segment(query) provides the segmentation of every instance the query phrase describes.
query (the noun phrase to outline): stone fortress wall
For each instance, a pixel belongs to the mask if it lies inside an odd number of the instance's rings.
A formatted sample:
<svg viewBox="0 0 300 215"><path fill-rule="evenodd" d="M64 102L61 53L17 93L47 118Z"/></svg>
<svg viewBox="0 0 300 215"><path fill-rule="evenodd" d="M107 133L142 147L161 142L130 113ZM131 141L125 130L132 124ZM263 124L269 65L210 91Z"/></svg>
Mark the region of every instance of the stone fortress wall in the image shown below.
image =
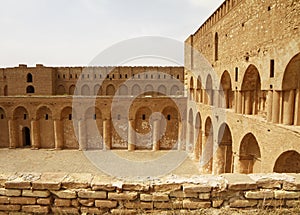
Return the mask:
<svg viewBox="0 0 300 215"><path fill-rule="evenodd" d="M196 158L203 157L208 153L212 157L203 169L203 172L216 174L234 172L246 173L259 172L299 172L300 168L299 150L300 136L299 130L300 120L300 41L300 5L299 1L285 0L264 1L226 0L201 26L194 34L187 38L185 52L185 83L189 93L187 124L187 143L194 143L189 149L195 153ZM219 110L226 109L225 113ZM224 114L226 119L222 121Z"/></svg>

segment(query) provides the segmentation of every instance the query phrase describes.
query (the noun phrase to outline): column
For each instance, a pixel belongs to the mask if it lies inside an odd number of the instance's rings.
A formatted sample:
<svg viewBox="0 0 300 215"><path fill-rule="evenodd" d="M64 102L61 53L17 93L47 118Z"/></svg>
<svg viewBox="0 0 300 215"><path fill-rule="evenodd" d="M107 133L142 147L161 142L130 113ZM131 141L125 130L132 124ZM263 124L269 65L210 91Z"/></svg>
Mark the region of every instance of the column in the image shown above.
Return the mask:
<svg viewBox="0 0 300 215"><path fill-rule="evenodd" d="M290 90L288 91L284 91L283 100L284 98L283 115L283 124L290 125L294 124L293 123L294 113L294 107L295 95L294 90Z"/></svg>
<svg viewBox="0 0 300 215"><path fill-rule="evenodd" d="M267 100L267 121L270 122L272 121L272 111L273 95L273 91L271 90L268 91Z"/></svg>
<svg viewBox="0 0 300 215"><path fill-rule="evenodd" d="M158 119L154 119L153 124L153 136L152 140L153 142L152 141L153 145L153 151L158 151L160 147L159 145L160 133L160 120Z"/></svg>
<svg viewBox="0 0 300 215"><path fill-rule="evenodd" d="M135 120L129 120L128 125L128 151L134 151L135 149L135 132L134 128Z"/></svg>
<svg viewBox="0 0 300 215"><path fill-rule="evenodd" d="M182 123L183 125L183 120L181 121L179 117L178 122L178 135L177 146L177 150L182 150L183 142L183 132L184 134L183 130L183 126Z"/></svg>
<svg viewBox="0 0 300 215"><path fill-rule="evenodd" d="M280 107L280 92L274 90L273 92L272 107L272 122L275 123L279 123Z"/></svg>
<svg viewBox="0 0 300 215"><path fill-rule="evenodd" d="M239 162L240 164L239 157L239 156L237 152L235 153L233 153L233 164L234 168L233 166L234 170L233 168L233 173L240 173L240 167Z"/></svg>
<svg viewBox="0 0 300 215"><path fill-rule="evenodd" d="M78 137L79 141L79 149L81 150L85 150L87 149L87 145L86 143L87 139L86 130L85 120L79 120L78 123L78 127L79 139Z"/></svg>
<svg viewBox="0 0 300 215"><path fill-rule="evenodd" d="M300 104L300 91L298 88L296 91L295 106L294 121L294 125L300 125L300 106L299 108Z"/></svg>
<svg viewBox="0 0 300 215"><path fill-rule="evenodd" d="M63 149L63 122L60 120L54 120L54 131L55 145L55 149Z"/></svg>
<svg viewBox="0 0 300 215"><path fill-rule="evenodd" d="M237 113L240 113L241 115L242 111L242 92L241 91L237 91Z"/></svg>
<svg viewBox="0 0 300 215"><path fill-rule="evenodd" d="M237 109L238 99L238 91L234 91L234 101L235 99L234 103L234 107L235 113L238 113Z"/></svg>
<svg viewBox="0 0 300 215"><path fill-rule="evenodd" d="M191 122L187 122L188 126L187 124L188 128L188 133L186 147L187 152L192 152L192 150L194 143L194 138L193 134L194 136L193 130L194 128L192 123Z"/></svg>
<svg viewBox="0 0 300 215"><path fill-rule="evenodd" d="M194 141L195 139L194 143L195 141L194 148L194 156L195 160L197 160L198 161L200 157L200 154L202 150L201 151L202 145L202 134L201 129L197 128L195 128L195 132Z"/></svg>
<svg viewBox="0 0 300 215"><path fill-rule="evenodd" d="M39 122L36 120L32 120L31 123L31 139L32 147L33 149L37 149L40 148L40 138L39 134L40 136L39 127Z"/></svg>
<svg viewBox="0 0 300 215"><path fill-rule="evenodd" d="M103 136L104 146L104 150L110 150L111 148L111 126L110 119L106 119L104 120L103 121Z"/></svg>
<svg viewBox="0 0 300 215"><path fill-rule="evenodd" d="M215 144L217 145L214 146L218 148L215 150L215 154L213 160L213 174L217 175L220 174L225 173L225 147L227 147L221 144L219 145Z"/></svg>
<svg viewBox="0 0 300 215"><path fill-rule="evenodd" d="M245 97L244 95L245 101L245 111L244 113L248 115L250 115L252 112L251 96L251 91L245 91L244 93Z"/></svg>
<svg viewBox="0 0 300 215"><path fill-rule="evenodd" d="M16 148L17 144L16 137L18 134L16 131L15 125L15 121L13 119L9 119L8 121L9 133L9 148Z"/></svg>
<svg viewBox="0 0 300 215"><path fill-rule="evenodd" d="M221 103L219 103L219 99L221 96L220 95L220 91L218 90L214 90L212 91L213 97L213 106L217 107L221 107Z"/></svg>

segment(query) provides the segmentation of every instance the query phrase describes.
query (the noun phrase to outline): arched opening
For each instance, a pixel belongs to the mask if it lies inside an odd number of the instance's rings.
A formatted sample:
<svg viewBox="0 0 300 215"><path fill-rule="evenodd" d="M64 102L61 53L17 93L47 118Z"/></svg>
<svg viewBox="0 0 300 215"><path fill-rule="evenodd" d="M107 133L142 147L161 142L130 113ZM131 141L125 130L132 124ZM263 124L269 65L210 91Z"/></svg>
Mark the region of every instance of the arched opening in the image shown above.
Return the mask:
<svg viewBox="0 0 300 215"><path fill-rule="evenodd" d="M103 123L102 114L100 110L98 108L94 107L89 107L85 113L86 138L87 144L86 149L103 149L103 138L102 140L103 134Z"/></svg>
<svg viewBox="0 0 300 215"><path fill-rule="evenodd" d="M199 102L203 102L202 95L202 87L201 78L202 77L198 76L197 81L196 96L196 101Z"/></svg>
<svg viewBox="0 0 300 215"><path fill-rule="evenodd" d="M137 132L136 135L136 149L152 149L153 145L152 140L151 130L150 117L152 113L152 111L147 107L141 107L136 111L135 118L135 131ZM141 136L142 134L144 138L139 138L139 133Z"/></svg>
<svg viewBox="0 0 300 215"><path fill-rule="evenodd" d="M23 107L20 106L15 109L13 113L14 126L13 130L14 129L17 131L15 135L16 147L23 147L24 145L24 133L23 128L25 127L30 128L30 117L27 110ZM18 129L21 128L23 129Z"/></svg>
<svg viewBox="0 0 300 215"><path fill-rule="evenodd" d="M261 155L260 149L257 141L255 137L252 133L247 133L249 134L245 135L241 142L239 153L239 157L240 173L248 174L251 173L259 172L259 168L258 163L260 161Z"/></svg>
<svg viewBox="0 0 300 215"><path fill-rule="evenodd" d="M211 75L209 75L207 76L206 85L205 101L205 104L212 105L213 105L214 98L213 89L213 84Z"/></svg>
<svg viewBox="0 0 300 215"><path fill-rule="evenodd" d="M59 85L57 88L57 95L64 95L66 92L65 87L63 85Z"/></svg>
<svg viewBox="0 0 300 215"><path fill-rule="evenodd" d="M90 94L90 89L88 85L83 85L81 89L81 95L85 96L89 96Z"/></svg>
<svg viewBox="0 0 300 215"><path fill-rule="evenodd" d="M28 127L24 127L22 130L23 138L23 147L30 147L31 145L30 129Z"/></svg>
<svg viewBox="0 0 300 215"><path fill-rule="evenodd" d="M54 124L52 118L52 112L48 107L42 106L44 107L40 107L37 111L37 120L39 124L39 133L40 147L43 148L55 148L54 137Z"/></svg>
<svg viewBox="0 0 300 215"><path fill-rule="evenodd" d="M152 95L153 97L154 93L154 89L152 85L148 84L147 86L146 84L145 91L145 95Z"/></svg>
<svg viewBox="0 0 300 215"><path fill-rule="evenodd" d="M8 96L8 88L6 84L4 87L4 96Z"/></svg>
<svg viewBox="0 0 300 215"><path fill-rule="evenodd" d="M188 90L190 90L189 94L190 100L194 99L194 81L192 76L190 79L190 89Z"/></svg>
<svg viewBox="0 0 300 215"><path fill-rule="evenodd" d="M283 95L282 116L282 120L283 124L292 125L300 125L300 108L299 99L296 99L296 96L299 95L300 83L300 53L299 53L291 59L287 66L285 70L283 79L282 84Z"/></svg>
<svg viewBox="0 0 300 215"><path fill-rule="evenodd" d="M300 155L297 151L291 150L292 151L287 151L281 154L276 161L274 167L273 171L279 173L300 173Z"/></svg>
<svg viewBox="0 0 300 215"><path fill-rule="evenodd" d="M115 94L115 87L111 84L107 86L106 91L106 95L109 96L114 96Z"/></svg>
<svg viewBox="0 0 300 215"><path fill-rule="evenodd" d="M214 38L215 46L215 61L219 60L218 59L218 55L219 43L219 39L217 31L215 34L215 40Z"/></svg>
<svg viewBox="0 0 300 215"><path fill-rule="evenodd" d="M102 94L102 89L100 85L98 84L94 86L94 88L93 95L96 96L101 96Z"/></svg>
<svg viewBox="0 0 300 215"><path fill-rule="evenodd" d="M70 95L74 95L75 91L75 85L71 85L69 89L69 93Z"/></svg>
<svg viewBox="0 0 300 215"><path fill-rule="evenodd" d="M135 84L132 88L132 95L134 95L135 96L140 94L141 93L141 89L139 85Z"/></svg>
<svg viewBox="0 0 300 215"><path fill-rule="evenodd" d="M202 153L202 131L201 116L199 112L198 112L196 116L195 125L195 138L194 155L194 156L197 161L200 157Z"/></svg>
<svg viewBox="0 0 300 215"><path fill-rule="evenodd" d="M160 85L158 88L158 95L162 95L163 96L167 95L167 89L164 85Z"/></svg>
<svg viewBox="0 0 300 215"><path fill-rule="evenodd" d="M188 121L188 135L187 150L188 152L192 152L194 147L194 127L193 122L194 118L193 111L192 109L189 110Z"/></svg>
<svg viewBox="0 0 300 215"><path fill-rule="evenodd" d="M232 108L234 95L233 94L231 82L231 78L229 72L227 71L225 71L222 76L221 79L221 89L220 87L221 92L220 97L220 101L219 103L221 107L227 108L231 109Z"/></svg>
<svg viewBox="0 0 300 215"><path fill-rule="evenodd" d="M33 81L33 77L31 73L28 73L27 76L27 83L32 83Z"/></svg>
<svg viewBox="0 0 300 215"><path fill-rule="evenodd" d="M179 89L180 88L176 85L173 85L171 88L171 95L179 95L180 94Z"/></svg>
<svg viewBox="0 0 300 215"><path fill-rule="evenodd" d="M128 95L128 87L126 85L122 84L119 88L119 95Z"/></svg>
<svg viewBox="0 0 300 215"><path fill-rule="evenodd" d="M26 89L26 93L30 94L35 92L35 90L33 86L28 86Z"/></svg>
<svg viewBox="0 0 300 215"><path fill-rule="evenodd" d="M178 140L179 120L179 114L177 109L173 107L169 106L163 109L162 113L167 124L161 123L160 129L161 127L160 131L162 131L164 127L162 126L165 126L165 131L162 137L161 139L160 137L160 149L170 150L171 149L175 149Z"/></svg>
<svg viewBox="0 0 300 215"><path fill-rule="evenodd" d="M217 174L228 173L232 173L233 171L233 161L232 142L232 137L231 132L228 125L225 123L220 126L220 128L218 134L218 148L216 151L216 158L214 164L215 164L214 169L214 173Z"/></svg>
<svg viewBox="0 0 300 215"><path fill-rule="evenodd" d="M260 107L259 102L261 98L261 81L259 73L257 69L254 65L250 65L247 69L244 76L241 89L244 100L243 109L243 114L253 115L258 114L259 110L260 112Z"/></svg>
<svg viewBox="0 0 300 215"><path fill-rule="evenodd" d="M8 123L8 119L7 119L5 111L0 106L0 129L1 127L0 132L0 146L1 148L5 147L9 147L9 134Z"/></svg>
<svg viewBox="0 0 300 215"><path fill-rule="evenodd" d="M213 125L210 117L207 117L206 121L205 122L205 130L204 141L202 144L202 159L201 157L202 169L205 174L206 173L211 174L212 172L213 153L213 137L214 139Z"/></svg>

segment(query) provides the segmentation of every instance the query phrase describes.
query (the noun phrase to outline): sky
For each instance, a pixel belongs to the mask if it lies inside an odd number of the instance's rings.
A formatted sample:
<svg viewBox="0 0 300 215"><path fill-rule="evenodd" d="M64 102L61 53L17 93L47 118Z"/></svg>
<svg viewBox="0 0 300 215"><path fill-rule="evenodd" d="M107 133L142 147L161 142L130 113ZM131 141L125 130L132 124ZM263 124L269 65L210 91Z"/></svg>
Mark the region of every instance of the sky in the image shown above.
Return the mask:
<svg viewBox="0 0 300 215"><path fill-rule="evenodd" d="M117 43L130 39L145 36L157 36L170 38L183 42L190 34L194 33L207 18L221 5L224 0L0 0L0 67L12 67L21 64L26 64L30 66L37 64L43 64L49 66L83 66L87 65L100 53Z"/></svg>

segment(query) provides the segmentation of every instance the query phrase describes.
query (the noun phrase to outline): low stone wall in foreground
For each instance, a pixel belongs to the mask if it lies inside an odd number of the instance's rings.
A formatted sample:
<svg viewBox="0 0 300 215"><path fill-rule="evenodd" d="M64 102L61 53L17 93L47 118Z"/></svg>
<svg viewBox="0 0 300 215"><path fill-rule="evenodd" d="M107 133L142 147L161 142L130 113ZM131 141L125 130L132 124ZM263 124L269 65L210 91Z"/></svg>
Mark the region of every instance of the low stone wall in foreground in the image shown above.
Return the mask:
<svg viewBox="0 0 300 215"><path fill-rule="evenodd" d="M162 179L156 178L115 179L110 177L101 175L83 174L45 173L41 174L35 173L2 173L0 176L0 212L18 211L27 213L82 214L102 214L108 212L115 214L134 214L142 211L185 210L185 211L196 210L202 208L253 208L276 207L299 207L300 203L299 199L300 195L300 174L253 174L249 175L233 174L226 174L218 176L205 175L186 177L187 178L171 175Z"/></svg>

